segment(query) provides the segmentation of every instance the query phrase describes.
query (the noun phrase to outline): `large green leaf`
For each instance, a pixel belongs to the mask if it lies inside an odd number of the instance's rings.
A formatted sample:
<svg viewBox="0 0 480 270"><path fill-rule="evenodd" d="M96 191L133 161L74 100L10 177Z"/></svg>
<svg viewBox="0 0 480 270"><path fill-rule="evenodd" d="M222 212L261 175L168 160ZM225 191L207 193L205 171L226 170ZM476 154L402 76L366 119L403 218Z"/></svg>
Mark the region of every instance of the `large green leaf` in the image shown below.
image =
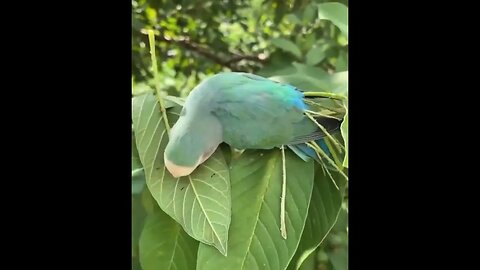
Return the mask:
<svg viewBox="0 0 480 270"><path fill-rule="evenodd" d="M137 148L145 171L148 188L162 210L183 226L185 231L194 238L206 244L215 246L222 254L226 255L227 251L228 230L230 225L231 215L231 205L230 180L227 166L221 150L219 149L204 163L195 170L191 175L177 179L172 176L165 168L163 160L163 154L168 138L158 103L154 95L148 93L133 98L133 119ZM178 118L181 106L175 106L166 110L171 127Z"/></svg>
<svg viewBox="0 0 480 270"><path fill-rule="evenodd" d="M346 181L337 171L329 170L340 189L338 190L333 183L326 172L322 167L317 166L315 173L315 181L313 189L312 196L307 219L300 243L293 259L288 269L298 269L307 258L322 242L335 224L341 208Z"/></svg>
<svg viewBox="0 0 480 270"><path fill-rule="evenodd" d="M348 37L348 7L340 3L332 2L327 3L323 3L318 5L318 10L319 18L329 20L339 28L342 33Z"/></svg>
<svg viewBox="0 0 480 270"><path fill-rule="evenodd" d="M286 171L287 175L286 194L286 222L287 240L283 239L280 232L280 203L282 180L282 156L279 148L268 151L258 151L247 150L239 158L232 160L231 171L232 193L232 222L229 239L229 253L227 257L220 256L212 247L201 244L199 248L197 270L234 269L272 269L277 270L286 268L296 250L305 222L313 186L313 162L304 162L289 150L286 151Z"/></svg>
<svg viewBox="0 0 480 270"><path fill-rule="evenodd" d="M139 246L140 262L143 270L159 270L157 269L168 270L172 269L179 270L183 269L188 270L195 269L198 245L198 242L185 233L181 226L157 207L153 214L149 215L146 220L145 225L140 237Z"/></svg>
<svg viewBox="0 0 480 270"><path fill-rule="evenodd" d="M283 38L275 38L271 40L271 41L273 45L281 49L289 52L293 54L299 59L303 58L302 57L302 54L300 50L297 45L293 42L287 39Z"/></svg>

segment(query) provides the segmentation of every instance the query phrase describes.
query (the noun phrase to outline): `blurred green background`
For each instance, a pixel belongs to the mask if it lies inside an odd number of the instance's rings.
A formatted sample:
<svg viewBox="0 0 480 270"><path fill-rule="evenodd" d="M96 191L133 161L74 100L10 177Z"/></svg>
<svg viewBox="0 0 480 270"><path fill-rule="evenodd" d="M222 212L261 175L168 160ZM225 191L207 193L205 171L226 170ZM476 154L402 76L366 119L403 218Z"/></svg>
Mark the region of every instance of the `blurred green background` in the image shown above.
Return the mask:
<svg viewBox="0 0 480 270"><path fill-rule="evenodd" d="M234 0L202 1L132 0L132 79L134 95L153 88L153 77L150 67L151 63L149 52L148 37L143 29L156 29L156 40L157 58L159 62L161 89L174 96L185 96L200 81L208 75L222 71L242 71L255 73L266 77L298 73L311 74L313 79L326 72L333 73L347 70L348 46L346 36L328 20L321 20L317 10L317 4L330 1L292 0L288 1L274 0ZM349 1L334 1L347 5Z"/></svg>
<svg viewBox="0 0 480 270"><path fill-rule="evenodd" d="M279 77L284 78L302 90L309 91L331 90L328 81L335 78L332 74L348 70L348 41L347 34L329 20L323 20L325 16L342 16L334 9L325 14L318 11L318 3L337 2L348 6L348 1L276 0L232 0L202 1L132 0L132 94L137 95L155 88L151 66L148 37L145 29L155 29L156 51L160 75L158 85L162 91L174 96L186 97L194 86L207 76L222 71L238 71L249 72L268 77ZM347 269L348 256L347 223L347 205L345 201L337 224L327 238L312 256L302 265L302 269ZM139 267L137 252L132 250L133 266Z"/></svg>

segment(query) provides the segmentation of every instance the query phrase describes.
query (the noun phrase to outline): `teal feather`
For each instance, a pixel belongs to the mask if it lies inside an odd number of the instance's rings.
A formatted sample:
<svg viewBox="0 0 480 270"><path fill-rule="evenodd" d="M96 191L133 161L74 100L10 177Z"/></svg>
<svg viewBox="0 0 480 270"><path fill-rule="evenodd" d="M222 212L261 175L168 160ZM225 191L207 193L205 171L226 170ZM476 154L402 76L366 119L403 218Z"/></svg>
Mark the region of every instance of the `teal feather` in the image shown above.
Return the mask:
<svg viewBox="0 0 480 270"><path fill-rule="evenodd" d="M322 138L324 135L317 125L305 116L304 111L309 107L305 104L303 92L290 85L276 82L253 74L231 72L233 73L220 73L208 79L202 88L204 92L216 93L209 97L212 112L220 121L224 129L224 142L240 149L269 149L283 145L297 144ZM327 130L333 130L340 126L339 121L325 117L324 121L328 121ZM334 128L328 127L329 124Z"/></svg>
<svg viewBox="0 0 480 270"><path fill-rule="evenodd" d="M180 118L176 125L178 127L174 142L184 141L175 145L169 141L167 157L176 164L185 165L193 164L203 152L208 152L207 147L200 149L188 161L184 161L179 152L187 153L194 145L208 143L209 133L214 134L204 120L209 118L212 123L218 120L221 130L221 140L237 149L269 149L286 145L302 158L311 157L318 160L317 155L304 143L313 140L318 142L325 152L329 153L322 139L326 135L305 114L305 110L308 109L303 92L293 86L273 81L254 74L233 72L216 74L205 80L192 91L186 101ZM315 119L326 127L329 132L339 129L341 121L322 117Z"/></svg>

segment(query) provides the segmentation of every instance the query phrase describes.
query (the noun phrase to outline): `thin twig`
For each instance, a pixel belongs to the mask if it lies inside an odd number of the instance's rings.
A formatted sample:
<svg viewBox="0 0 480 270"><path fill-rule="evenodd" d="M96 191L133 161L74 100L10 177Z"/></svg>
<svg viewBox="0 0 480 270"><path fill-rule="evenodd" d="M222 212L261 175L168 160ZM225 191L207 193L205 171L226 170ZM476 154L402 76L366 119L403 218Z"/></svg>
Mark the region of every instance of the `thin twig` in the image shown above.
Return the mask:
<svg viewBox="0 0 480 270"><path fill-rule="evenodd" d="M149 43L150 47L150 51L152 63L152 70L154 74L155 85L156 89L157 98L160 104L161 111L163 116L164 123L167 131L167 136L170 137L170 128L163 98L162 98L159 84L158 69L155 51L155 38L154 31L152 30L148 30Z"/></svg>
<svg viewBox="0 0 480 270"><path fill-rule="evenodd" d="M333 160L329 158L327 154L315 143L317 142L311 141L313 142L308 142L306 143L307 145L315 150L316 150L317 154L320 154L323 158L327 159L328 162L335 167L340 174L348 181L348 176L337 166Z"/></svg>
<svg viewBox="0 0 480 270"><path fill-rule="evenodd" d="M325 141L326 144L331 153L334 160L338 167L341 167L339 168L343 169L343 166L338 157L335 151L333 151L333 147L331 143L329 138L328 137Z"/></svg>
<svg viewBox="0 0 480 270"><path fill-rule="evenodd" d="M285 207L286 187L286 173L285 152L283 144L281 148L282 156L282 184L281 207L280 220L281 225L280 226L281 234L284 239L287 239L287 235L285 221Z"/></svg>
<svg viewBox="0 0 480 270"><path fill-rule="evenodd" d="M237 55L229 57L223 57L219 56L217 52L211 50L203 45L190 40L190 37L186 36L182 36L174 38L168 37L163 36L159 31L156 31L155 35L157 35L159 40L169 43L176 44L190 51L194 52L207 58L211 60L216 63L229 68L233 70L236 70L235 62L236 63L242 60L246 60L253 61L261 63L266 63L267 60L266 57L262 57L259 55ZM148 31L153 31L152 29Z"/></svg>
<svg viewBox="0 0 480 270"><path fill-rule="evenodd" d="M304 96L307 97L321 97L330 98L332 99L343 100L347 99L347 97L343 95L333 93L329 92L303 92Z"/></svg>
<svg viewBox="0 0 480 270"><path fill-rule="evenodd" d="M327 136L329 138L333 141L335 146L336 146L338 151L341 152L343 147L343 151L344 150L346 149L335 139L330 134L323 125L319 124L311 115L310 113L306 112L305 113L309 119L315 123Z"/></svg>

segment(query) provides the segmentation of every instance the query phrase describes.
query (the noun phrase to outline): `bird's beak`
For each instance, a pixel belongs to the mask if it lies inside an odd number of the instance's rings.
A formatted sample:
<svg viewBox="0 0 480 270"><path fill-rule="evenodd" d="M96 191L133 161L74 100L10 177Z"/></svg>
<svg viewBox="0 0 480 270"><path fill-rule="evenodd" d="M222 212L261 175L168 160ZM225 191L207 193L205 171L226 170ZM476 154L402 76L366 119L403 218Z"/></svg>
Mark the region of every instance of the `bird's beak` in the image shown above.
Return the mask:
<svg viewBox="0 0 480 270"><path fill-rule="evenodd" d="M177 165L167 159L166 155L164 153L164 162L167 169L172 175L176 178L189 175L201 164L207 160L215 151L216 147L211 149L205 153L201 156L199 158L196 164L193 166L187 167L189 166L183 166Z"/></svg>
<svg viewBox="0 0 480 270"><path fill-rule="evenodd" d="M194 171L197 166L188 167L184 166L180 166L173 163L169 161L169 160L165 158L164 160L167 170L171 173L173 177L178 178L184 176L186 176L190 174Z"/></svg>

